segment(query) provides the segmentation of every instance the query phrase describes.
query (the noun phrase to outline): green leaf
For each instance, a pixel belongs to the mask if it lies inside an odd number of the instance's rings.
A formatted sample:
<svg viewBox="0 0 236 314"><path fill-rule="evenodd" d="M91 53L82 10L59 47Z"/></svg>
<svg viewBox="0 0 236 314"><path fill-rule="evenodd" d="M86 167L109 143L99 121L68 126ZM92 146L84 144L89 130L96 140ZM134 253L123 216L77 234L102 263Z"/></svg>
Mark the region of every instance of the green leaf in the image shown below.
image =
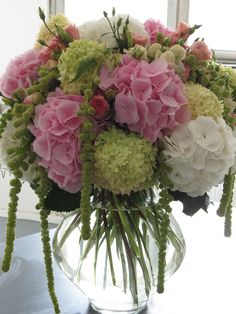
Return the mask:
<svg viewBox="0 0 236 314"><path fill-rule="evenodd" d="M79 79L85 73L89 71L89 70L97 65L97 61L95 57L87 57L85 58L80 60L74 79L71 82L71 83Z"/></svg>
<svg viewBox="0 0 236 314"><path fill-rule="evenodd" d="M66 44L68 44L73 41L73 39L70 34L65 31L64 30L61 26L56 24L57 25L55 25L59 36L62 41Z"/></svg>
<svg viewBox="0 0 236 314"><path fill-rule="evenodd" d="M113 262L111 247L110 234L110 232L106 216L106 213L104 209L103 211L103 216L104 228L106 240L107 248L107 252L109 260L111 275L112 280L114 287L116 284L116 280L114 267Z"/></svg>
<svg viewBox="0 0 236 314"><path fill-rule="evenodd" d="M79 208L80 204L80 192L76 193L70 193L61 189L60 189L56 183L52 183L52 186L50 191L45 199L45 206L48 210L52 211L61 212L69 212Z"/></svg>

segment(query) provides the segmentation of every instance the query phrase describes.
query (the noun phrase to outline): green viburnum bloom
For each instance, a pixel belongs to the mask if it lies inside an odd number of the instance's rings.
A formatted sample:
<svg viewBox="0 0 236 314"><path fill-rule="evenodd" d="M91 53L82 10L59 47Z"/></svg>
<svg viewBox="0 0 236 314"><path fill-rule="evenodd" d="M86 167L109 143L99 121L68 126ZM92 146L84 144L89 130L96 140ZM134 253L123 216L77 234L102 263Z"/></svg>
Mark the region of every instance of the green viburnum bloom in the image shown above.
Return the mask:
<svg viewBox="0 0 236 314"><path fill-rule="evenodd" d="M221 117L222 117L223 109L224 109L223 104L212 91L206 88L199 84L190 83L186 83L185 86L185 94L188 100L188 106L190 109L192 113L192 118L196 118L199 116L209 116L214 118Z"/></svg>
<svg viewBox="0 0 236 314"><path fill-rule="evenodd" d="M95 159L94 166L94 184L99 187L110 190L115 193L128 194L132 191L137 191L152 187L154 183L156 158L156 149L150 142L134 133L127 133L120 129L112 128L98 135L94 145L95 149L94 155Z"/></svg>
<svg viewBox="0 0 236 314"><path fill-rule="evenodd" d="M227 67L222 65L220 65L220 69L219 67L220 73L224 74L228 74L229 82L230 86L234 88L236 88L236 73L235 69L232 68L228 66Z"/></svg>
<svg viewBox="0 0 236 314"><path fill-rule="evenodd" d="M68 48L62 54L60 58L60 62L58 66L60 74L60 79L62 86L63 91L66 93L79 93L84 90L88 88L93 88L93 83L98 86L99 82L99 74L101 66L109 59L109 55L110 53L108 49L106 49L105 45L97 42L84 39L79 39L81 40L76 40L70 43Z"/></svg>
<svg viewBox="0 0 236 314"><path fill-rule="evenodd" d="M48 21L46 21L48 27L53 33L58 34L57 30L56 25L61 27L64 28L70 24L69 20L62 14L57 14L59 15L51 16L49 17ZM37 36L37 42L35 43L35 47L37 48L41 48L42 46L38 41L39 40L41 40L47 43L51 39L54 37L52 33L48 30L44 24L41 27Z"/></svg>

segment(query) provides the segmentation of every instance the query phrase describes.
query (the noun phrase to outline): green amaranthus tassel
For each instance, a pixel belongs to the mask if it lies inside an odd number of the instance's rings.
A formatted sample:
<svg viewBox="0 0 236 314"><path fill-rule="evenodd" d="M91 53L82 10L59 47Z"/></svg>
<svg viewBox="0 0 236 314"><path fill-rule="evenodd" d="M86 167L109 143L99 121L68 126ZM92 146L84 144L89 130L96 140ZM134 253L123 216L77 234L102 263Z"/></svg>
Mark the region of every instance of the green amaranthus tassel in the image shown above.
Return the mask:
<svg viewBox="0 0 236 314"><path fill-rule="evenodd" d="M20 193L21 189L21 183L19 179L15 178L10 181L10 184L12 187L10 191L10 196L11 200L9 204L8 211L8 216L6 230L6 241L4 255L2 262L2 271L6 272L9 271L11 263L12 255L14 247L15 233L16 219L16 215L18 200L18 196L16 196Z"/></svg>
<svg viewBox="0 0 236 314"><path fill-rule="evenodd" d="M0 137L1 139L2 135L4 132L7 125L7 122L11 120L12 120L12 109L10 109L6 112L1 114L0 123Z"/></svg>
<svg viewBox="0 0 236 314"><path fill-rule="evenodd" d="M159 255L158 262L158 277L157 292L159 293L163 293L164 291L165 274L166 258L167 241L168 235L168 229L170 221L169 220L169 215L166 213L164 213L163 218L161 223L160 234L160 243L159 252L158 257Z"/></svg>
<svg viewBox="0 0 236 314"><path fill-rule="evenodd" d="M230 199L228 203L228 204L225 215L224 236L229 237L231 236L232 222L232 209L233 195L234 195L233 191L235 180L235 174L232 174L231 177L231 185L232 189Z"/></svg>
<svg viewBox="0 0 236 314"><path fill-rule="evenodd" d="M226 175L225 175L223 187L223 192L218 210L217 211L217 215L221 217L224 217L227 211L228 205L231 199L232 189L233 191L234 176L230 172Z"/></svg>
<svg viewBox="0 0 236 314"><path fill-rule="evenodd" d="M50 239L48 225L48 219L47 219L50 212L44 209L41 209L40 213L41 223L41 237L43 245L44 259L45 266L49 293L53 304L55 313L59 314L60 312L58 301L55 293L54 280L53 270L52 265L51 250L50 243Z"/></svg>
<svg viewBox="0 0 236 314"><path fill-rule="evenodd" d="M223 217L225 217L224 234L226 237L230 237L231 235L232 215L232 208L233 194L235 179L235 174L231 174L231 169L227 175L225 175L223 187L223 192L218 210L217 211L218 216Z"/></svg>
<svg viewBox="0 0 236 314"><path fill-rule="evenodd" d="M166 187L162 184L160 184L160 188L162 189L160 193L160 198L159 202L157 206L157 209L162 210L162 219L160 227L160 242L158 258L158 273L157 292L159 293L163 293L164 291L165 274L166 258L166 253L168 238L168 231L170 224L170 222L169 215L172 209L171 208L169 204L171 202L172 198L169 193Z"/></svg>
<svg viewBox="0 0 236 314"><path fill-rule="evenodd" d="M92 190L92 175L91 171L93 163L94 156L93 149L93 145L92 143L95 137L94 132L93 134L92 127L93 127L92 122L86 119L89 114L94 114L94 107L90 106L88 102L93 93L92 90L86 90L85 95L85 101L81 106L78 115L86 116L84 121L79 135L82 142L82 151L81 155L82 165L82 183L80 208L81 208L82 230L81 234L83 239L85 240L89 239L91 231L90 226L91 207L90 202L90 197Z"/></svg>

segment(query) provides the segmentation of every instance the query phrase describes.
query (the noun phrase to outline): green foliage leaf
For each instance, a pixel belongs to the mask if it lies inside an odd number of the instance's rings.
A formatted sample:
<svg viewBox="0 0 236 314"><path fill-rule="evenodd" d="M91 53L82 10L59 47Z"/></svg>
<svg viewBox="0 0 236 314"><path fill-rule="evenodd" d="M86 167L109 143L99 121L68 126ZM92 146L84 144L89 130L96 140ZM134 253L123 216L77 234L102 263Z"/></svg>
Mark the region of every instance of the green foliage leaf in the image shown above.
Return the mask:
<svg viewBox="0 0 236 314"><path fill-rule="evenodd" d="M69 212L79 208L80 204L80 192L76 193L70 193L59 188L57 184L53 183L52 182L52 187L45 200L45 207L49 210L59 212Z"/></svg>
<svg viewBox="0 0 236 314"><path fill-rule="evenodd" d="M76 73L74 78L71 82L71 83L79 79L80 79L81 76L92 68L96 66L97 62L96 58L94 57L87 57L85 58L80 60Z"/></svg>

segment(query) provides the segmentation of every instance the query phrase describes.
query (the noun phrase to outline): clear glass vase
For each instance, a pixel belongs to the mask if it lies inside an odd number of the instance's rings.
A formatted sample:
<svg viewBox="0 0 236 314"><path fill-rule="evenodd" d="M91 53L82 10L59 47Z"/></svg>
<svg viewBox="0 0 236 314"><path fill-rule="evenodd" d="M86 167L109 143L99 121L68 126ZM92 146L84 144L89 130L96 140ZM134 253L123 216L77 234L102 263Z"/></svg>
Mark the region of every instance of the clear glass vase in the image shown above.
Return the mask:
<svg viewBox="0 0 236 314"><path fill-rule="evenodd" d="M54 257L58 265L67 276L87 297L93 309L103 314L114 313L138 313L146 307L151 294L157 290L158 262L158 256L160 240L160 222L163 214L152 206L131 209L117 208L107 208L98 203L93 205L91 221L91 238L85 241L81 237L81 220L80 209L66 216L56 230L53 241L53 249ZM170 214L170 224L168 230L168 240L166 254L165 279L166 279L178 269L184 257L185 251L185 242L180 228L174 217Z"/></svg>

